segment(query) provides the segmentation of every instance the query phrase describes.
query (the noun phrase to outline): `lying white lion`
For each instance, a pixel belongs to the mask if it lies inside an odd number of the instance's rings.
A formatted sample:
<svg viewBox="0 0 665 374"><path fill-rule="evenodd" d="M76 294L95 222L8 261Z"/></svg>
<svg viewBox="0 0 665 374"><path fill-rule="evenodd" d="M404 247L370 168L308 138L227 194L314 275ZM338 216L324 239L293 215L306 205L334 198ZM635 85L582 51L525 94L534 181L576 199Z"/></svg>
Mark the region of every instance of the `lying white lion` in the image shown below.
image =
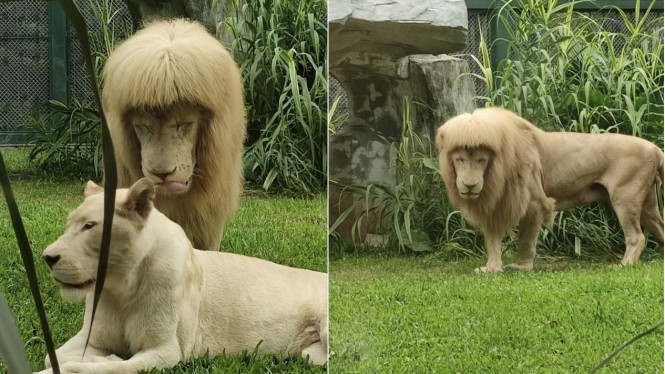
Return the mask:
<svg viewBox="0 0 665 374"><path fill-rule="evenodd" d="M50 267L53 276L61 285L62 297L70 301L86 300L83 329L56 351L62 371L66 373L134 373L142 369L174 367L178 362L204 355L208 350L211 356L254 350L258 346L258 354L276 353L285 355L300 354L318 365L327 362L327 274L284 266L263 260L234 254L194 250L182 228L153 207L154 185L149 179L143 177L128 189L118 190L113 226L108 270L95 318L89 345L82 360L83 350L89 327L103 221L103 189L90 181L86 187L85 200L69 217L66 231L57 241L45 249L43 257ZM46 367L51 367L47 356Z"/></svg>

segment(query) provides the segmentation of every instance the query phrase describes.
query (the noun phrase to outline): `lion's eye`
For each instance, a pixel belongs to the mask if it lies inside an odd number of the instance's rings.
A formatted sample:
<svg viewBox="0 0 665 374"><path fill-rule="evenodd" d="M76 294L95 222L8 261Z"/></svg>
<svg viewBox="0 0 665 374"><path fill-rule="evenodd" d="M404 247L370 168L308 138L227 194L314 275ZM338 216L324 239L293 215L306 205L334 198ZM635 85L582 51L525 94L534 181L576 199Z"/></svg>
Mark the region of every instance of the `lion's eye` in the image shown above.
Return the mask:
<svg viewBox="0 0 665 374"><path fill-rule="evenodd" d="M146 134L150 133L150 130L148 126L141 124L135 124L134 127L137 134Z"/></svg>
<svg viewBox="0 0 665 374"><path fill-rule="evenodd" d="M182 135L187 133L190 127L191 123L192 122L189 122L185 123L180 123L176 124L176 129L177 133Z"/></svg>
<svg viewBox="0 0 665 374"><path fill-rule="evenodd" d="M91 229L96 226L97 222L93 221L87 221L83 226L82 231L90 230Z"/></svg>

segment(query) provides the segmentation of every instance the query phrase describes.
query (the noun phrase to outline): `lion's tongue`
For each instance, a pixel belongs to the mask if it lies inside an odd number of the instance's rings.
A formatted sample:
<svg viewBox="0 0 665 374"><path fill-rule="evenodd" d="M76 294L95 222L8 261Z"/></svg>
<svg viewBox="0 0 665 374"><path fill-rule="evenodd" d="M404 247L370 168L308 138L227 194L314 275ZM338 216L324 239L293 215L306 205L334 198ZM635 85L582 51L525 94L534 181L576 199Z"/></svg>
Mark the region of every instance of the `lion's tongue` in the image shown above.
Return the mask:
<svg viewBox="0 0 665 374"><path fill-rule="evenodd" d="M155 192L158 193L164 193L181 192L186 191L187 187L185 183L180 182L168 181L170 182L166 182L160 183L155 185Z"/></svg>

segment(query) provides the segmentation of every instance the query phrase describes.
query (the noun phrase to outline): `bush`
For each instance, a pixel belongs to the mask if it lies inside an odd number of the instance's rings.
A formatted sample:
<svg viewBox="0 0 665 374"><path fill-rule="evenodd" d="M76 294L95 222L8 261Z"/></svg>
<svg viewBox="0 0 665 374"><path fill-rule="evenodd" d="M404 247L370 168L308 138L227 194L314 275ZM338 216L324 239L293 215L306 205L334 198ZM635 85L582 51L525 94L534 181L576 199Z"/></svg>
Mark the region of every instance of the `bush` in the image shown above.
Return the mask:
<svg viewBox="0 0 665 374"><path fill-rule="evenodd" d="M324 190L326 183L327 126L326 121L327 95L327 29L325 23L327 13L326 2L322 0L303 0L298 2L277 0L258 0L248 2L240 7L236 6L236 15L228 18L222 28L222 33L231 35L233 42L230 48L244 76L248 111L248 145L244 156L246 181L266 189L296 190L306 193Z"/></svg>
<svg viewBox="0 0 665 374"><path fill-rule="evenodd" d="M90 109L76 99L68 106L56 100L49 100L43 104L48 109L50 114L46 117L38 116L33 116L27 143L34 145L29 154L29 160L46 172L70 176L77 176L85 179L92 176L99 177L102 171L101 154L101 131L99 114L96 110Z"/></svg>

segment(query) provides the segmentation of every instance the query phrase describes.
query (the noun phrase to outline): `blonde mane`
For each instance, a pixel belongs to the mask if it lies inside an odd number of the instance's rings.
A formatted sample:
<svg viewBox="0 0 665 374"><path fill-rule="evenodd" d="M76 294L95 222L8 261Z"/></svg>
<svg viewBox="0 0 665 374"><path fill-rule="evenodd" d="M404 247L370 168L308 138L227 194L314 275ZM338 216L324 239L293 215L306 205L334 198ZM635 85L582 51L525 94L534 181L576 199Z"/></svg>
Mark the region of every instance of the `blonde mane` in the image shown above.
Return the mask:
<svg viewBox="0 0 665 374"><path fill-rule="evenodd" d="M472 114L465 113L448 120L437 132L436 141L442 178L446 186L451 204L462 211L468 221L477 226L487 233L504 236L511 230L524 215L533 196L540 200L546 219L551 219L554 201L545 197L542 185L542 169L534 133L539 130L526 121L506 110L495 108L476 109ZM473 200L461 199L456 184L456 174L450 154L460 149L469 151L480 148L487 148L493 156L484 177L484 186L478 198Z"/></svg>
<svg viewBox="0 0 665 374"><path fill-rule="evenodd" d="M200 127L195 146L196 162L194 178L188 193L175 197L157 197L155 206L184 227L189 234L192 226L201 225L201 230L212 225L223 225L237 207L242 188L242 148L246 133L246 123L242 81L238 67L225 47L199 24L183 19L152 22L121 44L111 53L104 70L103 104L115 149L119 187L128 187L142 177L140 146L135 133L125 117L132 109L165 110L177 103L194 104L203 110L207 123ZM212 220L205 211L195 213L199 208L209 206L210 211L217 210L221 218ZM195 243L201 243L194 238Z"/></svg>

